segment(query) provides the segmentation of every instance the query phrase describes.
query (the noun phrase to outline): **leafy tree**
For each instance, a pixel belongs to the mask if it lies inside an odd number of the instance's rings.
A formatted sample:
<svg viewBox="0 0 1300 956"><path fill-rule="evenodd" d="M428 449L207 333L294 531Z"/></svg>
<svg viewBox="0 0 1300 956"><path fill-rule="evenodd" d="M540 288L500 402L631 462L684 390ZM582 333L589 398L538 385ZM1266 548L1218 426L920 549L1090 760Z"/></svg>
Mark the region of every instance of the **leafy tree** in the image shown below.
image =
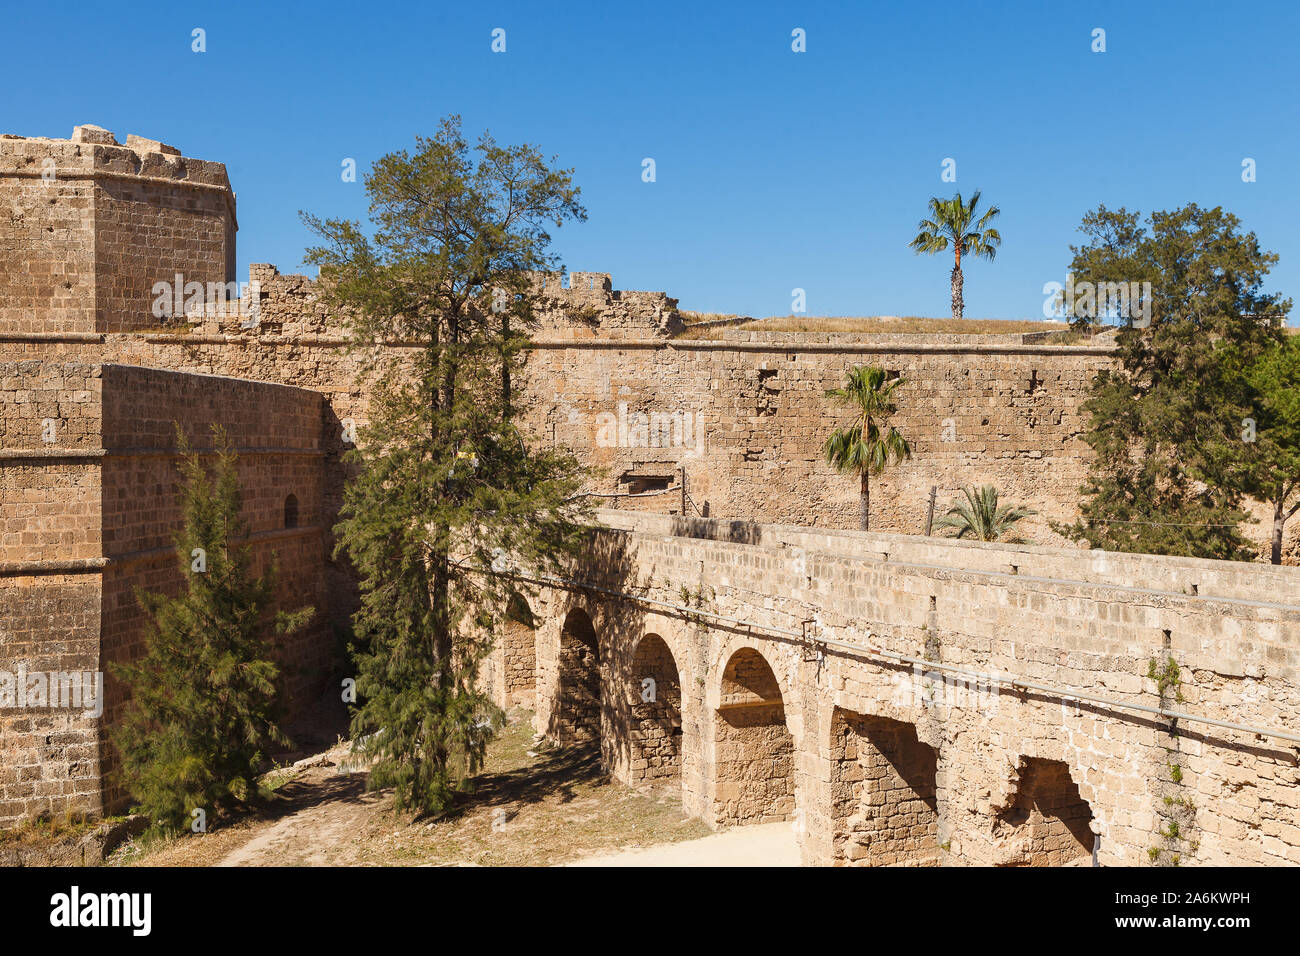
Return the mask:
<svg viewBox="0 0 1300 956"><path fill-rule="evenodd" d="M1222 456L1231 456L1236 465L1230 479L1242 492L1269 505L1272 513L1270 540L1270 559L1273 564L1281 564L1283 539L1286 522L1300 510L1300 416L1300 337L1288 334L1275 345L1268 348L1249 366L1241 367L1233 359L1226 362L1227 374L1237 379L1249 395L1243 402L1249 411L1223 438Z"/></svg>
<svg viewBox="0 0 1300 956"><path fill-rule="evenodd" d="M953 529L954 537L961 538L969 536L984 542L1000 541L1016 544L1025 543L1023 539L1011 534L1016 524L1026 517L1037 514L1035 510L1022 507L999 504L999 493L997 487L985 485L978 488L964 486L961 490L966 502L957 500L952 503L945 514L936 523L936 527Z"/></svg>
<svg viewBox="0 0 1300 956"><path fill-rule="evenodd" d="M1150 325L1129 325L1117 331L1118 368L1100 372L1083 407L1090 419L1085 439L1094 451L1079 522L1056 530L1104 549L1236 559L1250 558L1252 551L1237 526L1248 517L1239 506L1248 486L1242 477L1243 442L1228 438L1251 413L1251 401L1240 374L1276 342L1290 301L1263 291L1263 280L1278 256L1262 251L1254 234L1241 232L1239 218L1218 208L1205 209L1193 204L1171 212L1155 212L1143 226L1137 213L1101 208L1085 216L1082 228L1091 242L1073 249L1072 271L1078 280L1097 282L1151 281Z"/></svg>
<svg viewBox="0 0 1300 956"><path fill-rule="evenodd" d="M1130 213L1124 208L1112 211L1103 204L1096 210L1085 213L1078 229L1090 240L1082 246L1070 246L1072 257L1070 272L1077 284L1088 283L1094 291L1120 285L1129 290L1135 282L1140 293L1144 283L1158 284L1159 278L1157 265L1149 255L1148 237L1137 213ZM1093 295L1086 299L1077 298L1066 316L1077 331L1089 331L1095 320L1101 317L1104 307L1098 300L1104 299L1109 303L1110 295ZM1130 311L1135 314L1141 306L1130 299ZM1129 320L1122 324L1131 324L1133 315L1118 317ZM1080 308L1086 303L1092 308ZM1063 296L1062 305L1068 305Z"/></svg>
<svg viewBox="0 0 1300 956"><path fill-rule="evenodd" d="M854 410L856 416L850 427L834 430L824 445L825 461L839 472L858 474L860 481L860 530L869 530L870 474L881 474L891 459L896 462L911 458L911 447L900 432L888 422L888 418L897 411L894 392L905 383L901 378L889 379L885 370L878 367L856 366L848 370L845 387L826 391L826 397L838 400Z"/></svg>
<svg viewBox="0 0 1300 956"><path fill-rule="evenodd" d="M129 687L131 698L113 739L121 755L121 777L142 812L164 830L188 825L193 809L249 800L256 792L256 779L269 746L289 743L275 722L277 667L268 654L268 633L291 634L305 624L314 611L309 606L292 613L272 610L277 578L274 564L260 577L253 574L247 524L240 518L242 497L236 469L237 458L220 426L213 429L216 458L211 478L179 427L176 440L181 454L183 527L175 539L185 587L177 597L137 590L137 598L149 615L144 654L137 662L111 665L111 671Z"/></svg>
<svg viewBox="0 0 1300 956"><path fill-rule="evenodd" d="M471 148L461 133L460 117L449 117L432 138L418 138L414 153L403 150L381 157L365 178L373 235L354 222L303 217L325 243L308 251L309 260L321 266L327 300L347 316L355 342L364 348L373 385L369 422L347 459L357 472L346 485L336 552L350 559L360 579L360 607L353 619L360 705L353 715L352 734L357 749L373 758L369 787L394 787L396 808L441 813L481 764L488 738L503 716L477 684L478 669L511 602L511 580L477 570L511 559L533 569L554 565L579 546L583 512L574 499L583 474L572 457L562 451L531 447L516 425L522 365L539 289L535 272L558 269L546 227L586 218L570 173L547 163L532 145L500 147L486 134ZM378 344L396 341L418 345L402 365Z"/></svg>
<svg viewBox="0 0 1300 956"><path fill-rule="evenodd" d="M991 207L976 218L981 192L977 189L968 203L964 202L959 192L950 199L931 198L929 202L930 216L918 224L919 233L908 245L918 253L934 254L952 248L955 261L951 274L952 318L963 318L964 306L962 291L964 279L961 264L963 255L994 259L1001 240L999 231L989 225L1000 213L999 207Z"/></svg>

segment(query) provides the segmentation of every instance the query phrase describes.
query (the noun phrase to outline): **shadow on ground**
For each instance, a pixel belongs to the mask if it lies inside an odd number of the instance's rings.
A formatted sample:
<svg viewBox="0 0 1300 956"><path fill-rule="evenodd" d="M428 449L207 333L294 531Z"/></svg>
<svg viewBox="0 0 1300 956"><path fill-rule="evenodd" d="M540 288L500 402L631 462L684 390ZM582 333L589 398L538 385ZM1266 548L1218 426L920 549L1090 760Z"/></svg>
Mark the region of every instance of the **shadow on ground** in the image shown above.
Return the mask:
<svg viewBox="0 0 1300 956"><path fill-rule="evenodd" d="M609 782L608 775L601 769L599 748L594 744L551 750L530 765L503 772L482 774L476 778L474 790L464 795L463 803L456 808L456 814L462 814L485 804L490 807L504 804L537 803L556 796L559 803L567 803L576 798L575 787L584 785L595 786Z"/></svg>

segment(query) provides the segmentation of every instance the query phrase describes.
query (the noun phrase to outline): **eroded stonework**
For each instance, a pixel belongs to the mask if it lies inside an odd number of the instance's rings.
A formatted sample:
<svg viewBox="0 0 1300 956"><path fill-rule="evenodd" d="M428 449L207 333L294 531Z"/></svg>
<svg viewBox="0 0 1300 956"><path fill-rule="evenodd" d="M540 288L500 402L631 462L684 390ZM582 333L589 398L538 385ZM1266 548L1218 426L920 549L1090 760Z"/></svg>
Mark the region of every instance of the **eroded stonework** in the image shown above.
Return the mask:
<svg viewBox="0 0 1300 956"><path fill-rule="evenodd" d="M1069 690L1123 703L1168 704L1147 668L1171 656L1183 671L1182 710L1263 729L1293 727L1297 713L1297 569L1037 547L984 546L922 537L931 487L941 508L965 485L997 484L1005 500L1038 509L1023 531L1039 545L1061 545L1047 521L1073 519L1088 460L1081 406L1094 375L1115 361L1107 341L1054 347L1035 335L799 335L718 328L711 338L685 336L676 300L661 292L616 291L608 273L534 277L541 297L528 365L527 428L536 442L562 444L598 470L587 489L612 504L576 577L677 606L684 588L698 614L670 612L568 586L522 594L483 677L499 703L535 706L538 729L566 742L598 741L607 766L623 780L679 790L687 811L718 825L789 820L810 863L1011 865L1163 862L1300 863L1295 744L1192 723L1171 734L1167 719L1071 700ZM285 606L315 606L309 630L279 647L291 703L337 681L334 633L347 627L355 585L331 556L350 430L368 419L369 382L312 280L254 264L245 290L234 283L235 202L224 168L153 141L80 126L69 141L0 136L0 669L99 670L139 652L143 621L132 590L177 588L174 421L203 449L212 423L226 427L239 453L258 560L279 556ZM60 707L0 708L0 827L40 813L99 812L116 804L108 732L124 701L110 677L102 719ZM913 443L914 457L872 481L872 535L833 530L857 526L857 482L826 467L820 446L845 416L824 399L851 365L872 363L904 379L896 423ZM156 286L180 277L221 294L160 320ZM1051 689L957 682L941 666L1016 677ZM817 644L818 636L862 647L858 657ZM411 346L384 346L400 368Z"/></svg>

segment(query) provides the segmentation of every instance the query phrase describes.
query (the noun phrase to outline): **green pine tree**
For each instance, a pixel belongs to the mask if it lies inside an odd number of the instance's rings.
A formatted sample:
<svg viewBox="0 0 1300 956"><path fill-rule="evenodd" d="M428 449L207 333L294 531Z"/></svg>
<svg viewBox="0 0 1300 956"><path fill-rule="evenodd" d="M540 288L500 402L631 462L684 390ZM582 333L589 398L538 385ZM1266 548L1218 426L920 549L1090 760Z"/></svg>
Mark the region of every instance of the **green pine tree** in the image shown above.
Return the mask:
<svg viewBox="0 0 1300 956"><path fill-rule="evenodd" d="M569 171L553 168L532 146L499 147L486 133L473 148L463 138L458 117L451 117L432 138L419 138L414 154L403 151L381 157L365 178L374 235L353 222L303 217L325 243L307 254L321 269L328 300L346 316L374 383L368 423L347 459L356 472L346 485L336 551L350 560L360 580L360 607L353 619L359 702L351 727L355 747L371 759L370 788L393 787L396 808L442 813L480 766L487 742L503 717L477 682L479 668L505 618L515 587L509 577L482 572L505 562L536 570L554 566L578 547L584 513L575 496L584 472L564 451L533 447L515 424L523 396L520 381L538 290L530 271L560 268L549 249L548 225L585 217ZM386 340L418 344L400 368L378 345Z"/></svg>
<svg viewBox="0 0 1300 956"><path fill-rule="evenodd" d="M288 742L275 722L277 667L267 652L270 631L288 635L301 627L314 613L310 607L291 613L273 610L276 581L275 564L260 576L254 575L247 526L240 516L242 496L236 468L237 460L221 427L213 427L215 463L210 476L178 425L177 442L181 456L183 527L175 538L184 586L177 596L136 590L137 599L149 615L144 655L135 662L111 665L112 673L130 688L130 700L113 740L121 756L121 778L139 810L165 831L188 826L195 808L211 817L216 808L251 799L269 746Z"/></svg>
<svg viewBox="0 0 1300 956"><path fill-rule="evenodd" d="M1084 439L1094 450L1079 521L1056 530L1101 549L1245 560L1253 553L1239 526L1247 517L1240 504L1248 490L1240 478L1245 445L1235 436L1251 407L1234 366L1248 366L1276 341L1290 301L1263 291L1263 280L1278 256L1262 251L1254 234L1241 232L1239 219L1219 208L1205 209L1193 204L1175 211L1153 213L1144 226L1136 213L1100 208L1084 217L1082 229L1090 242L1072 249L1075 282L1110 283L1151 282L1150 295L1142 297L1149 322L1127 323L1117 334L1119 368L1100 372L1083 407L1090 420Z"/></svg>
<svg viewBox="0 0 1300 956"><path fill-rule="evenodd" d="M1242 362L1234 349L1225 360L1225 377L1239 388L1242 418L1231 420L1218 439L1216 453L1231 462L1228 480L1245 494L1268 505L1271 516L1269 557L1272 564L1281 564L1285 525L1300 509L1300 336L1286 335L1247 364Z"/></svg>

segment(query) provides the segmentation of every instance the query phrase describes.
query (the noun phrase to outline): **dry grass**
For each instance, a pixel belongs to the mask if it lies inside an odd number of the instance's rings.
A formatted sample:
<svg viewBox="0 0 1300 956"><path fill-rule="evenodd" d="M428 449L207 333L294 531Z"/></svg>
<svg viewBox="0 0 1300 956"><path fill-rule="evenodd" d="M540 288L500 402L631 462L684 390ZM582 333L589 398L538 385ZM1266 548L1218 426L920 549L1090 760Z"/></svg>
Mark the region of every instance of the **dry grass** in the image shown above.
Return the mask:
<svg viewBox="0 0 1300 956"><path fill-rule="evenodd" d="M959 319L910 316L826 317L794 315L756 320L738 327L742 330L796 332L882 334L894 333L917 334L1013 334L1059 330L1068 330L1068 326L1060 322L1013 319Z"/></svg>
<svg viewBox="0 0 1300 956"><path fill-rule="evenodd" d="M721 321L744 318L748 317L732 313L701 312L699 311L678 309L678 313L681 317L685 325L689 326L706 322Z"/></svg>
<svg viewBox="0 0 1300 956"><path fill-rule="evenodd" d="M1068 328L1051 332L1049 335L1035 341L1036 344L1058 345L1070 345L1090 341L1096 333L1092 331L1085 331Z"/></svg>
<svg viewBox="0 0 1300 956"><path fill-rule="evenodd" d="M25 821L16 827L0 830L0 846L41 847L77 841L86 834L98 828L105 822L114 822L123 818L113 816L107 820L92 819L82 814L67 814L56 818L45 816Z"/></svg>
<svg viewBox="0 0 1300 956"><path fill-rule="evenodd" d="M437 819L394 815L390 792L366 793L362 773L338 773L335 767L312 767L279 789L269 811L204 835L187 835L150 846L121 851L112 859L115 864L156 866L211 865L229 857L243 865L546 865L596 853L698 838L711 832L704 823L682 815L679 790L631 789L611 781L601 770L594 747L537 750L527 712L515 711L509 724L490 746L484 770L475 778L473 792L466 795L452 813Z"/></svg>

